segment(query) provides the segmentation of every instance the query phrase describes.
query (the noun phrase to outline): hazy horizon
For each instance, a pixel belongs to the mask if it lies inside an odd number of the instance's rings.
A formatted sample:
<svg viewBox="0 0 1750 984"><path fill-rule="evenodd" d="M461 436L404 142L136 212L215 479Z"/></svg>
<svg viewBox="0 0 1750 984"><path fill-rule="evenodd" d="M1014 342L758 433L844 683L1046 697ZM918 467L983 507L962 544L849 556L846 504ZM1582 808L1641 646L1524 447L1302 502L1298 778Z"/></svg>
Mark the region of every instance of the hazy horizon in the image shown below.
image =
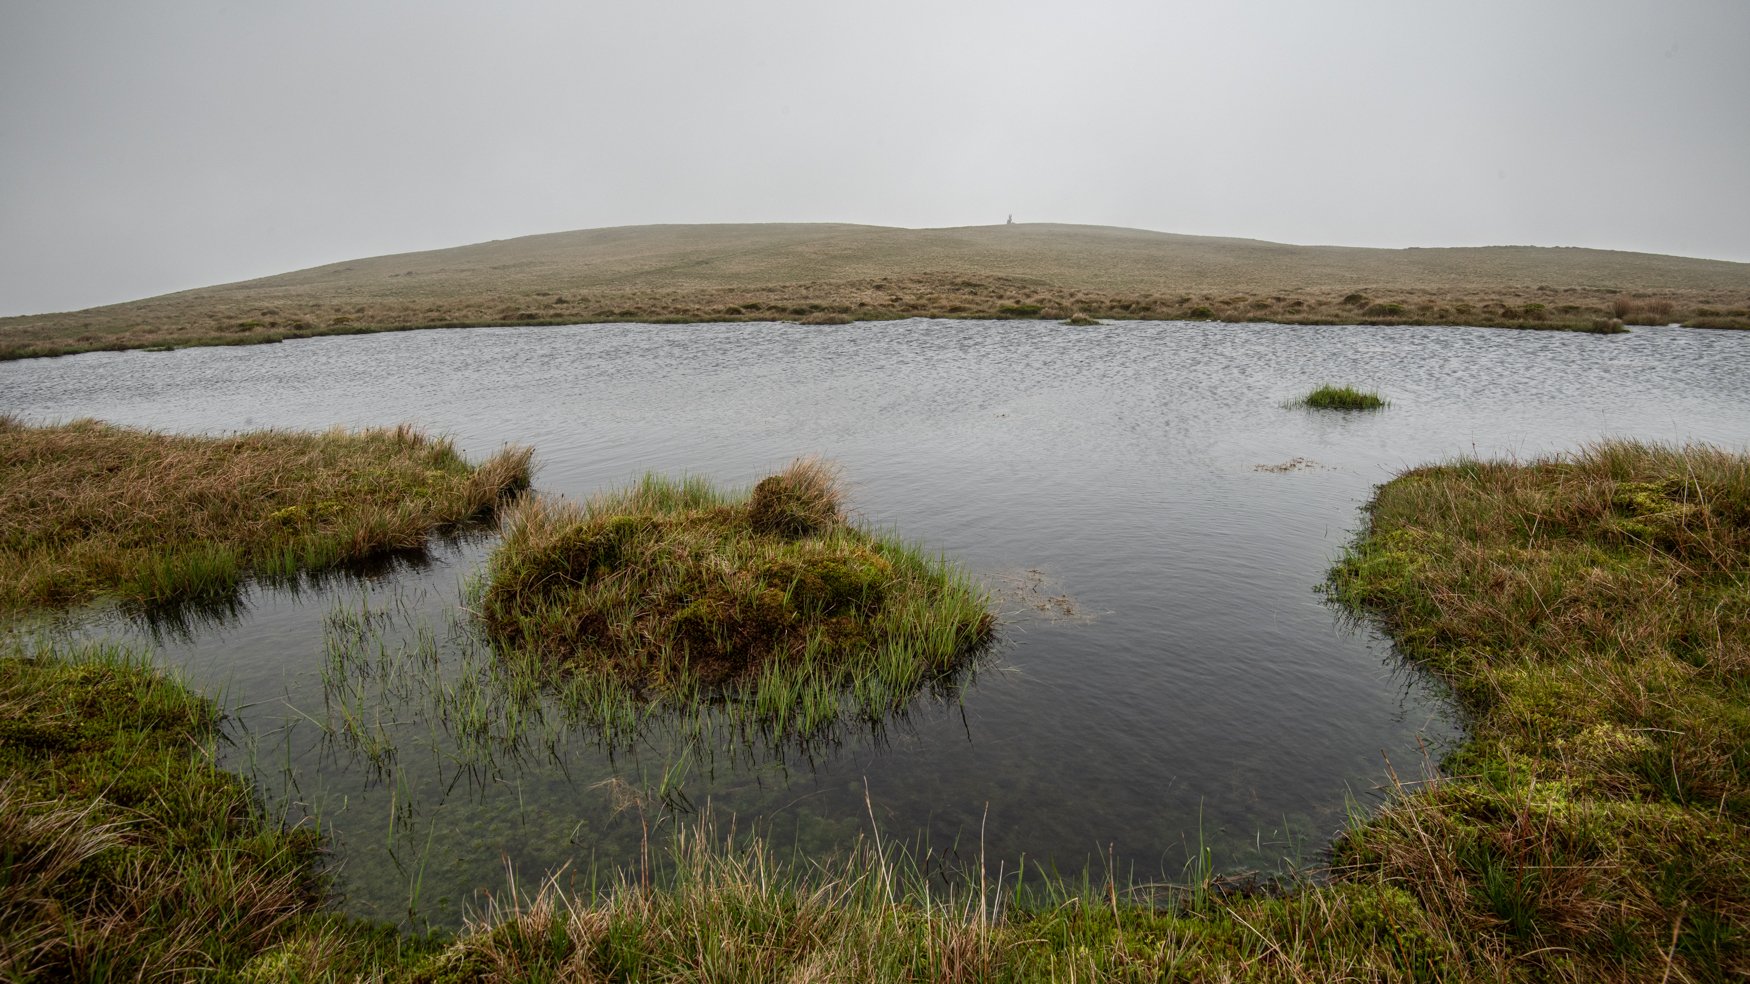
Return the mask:
<svg viewBox="0 0 1750 984"><path fill-rule="evenodd" d="M1069 10L1042 3L822 7L787 0L731 6L685 1L624 8L513 2L485 12L458 2L246 8L205 0L161 11L87 3L8 3L0 19L0 315L75 309L364 257L585 228L727 222L837 222L917 228L1053 221L1304 244L1382 247L1516 245L1576 246L1750 262L1750 130L1738 122L1750 66L1735 50L1750 33L1750 6L1730 1L1482 4L1439 11L1360 1L1309 8L1281 0L1224 6L1106 1Z"/></svg>

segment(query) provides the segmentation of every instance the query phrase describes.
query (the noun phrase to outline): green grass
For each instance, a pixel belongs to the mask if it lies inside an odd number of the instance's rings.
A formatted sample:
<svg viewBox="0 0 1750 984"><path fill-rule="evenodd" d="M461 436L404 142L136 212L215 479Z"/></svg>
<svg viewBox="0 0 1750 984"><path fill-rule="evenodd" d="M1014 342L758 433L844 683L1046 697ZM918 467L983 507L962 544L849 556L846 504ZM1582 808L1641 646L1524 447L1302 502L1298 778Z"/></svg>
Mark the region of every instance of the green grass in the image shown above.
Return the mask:
<svg viewBox="0 0 1750 984"><path fill-rule="evenodd" d="M394 937L324 912L325 884L315 871L321 839L315 828L291 829L263 813L248 783L211 765L218 715L213 705L163 676L138 655L98 644L70 650L0 648L0 979L108 981L196 979L246 968L264 948L295 937L345 934L350 952L339 956L339 967L374 957L380 944L392 955L404 944Z"/></svg>
<svg viewBox="0 0 1750 984"><path fill-rule="evenodd" d="M1317 409L1350 410L1374 410L1386 407L1388 402L1375 392L1358 390L1347 386L1322 385L1295 401L1296 405Z"/></svg>
<svg viewBox="0 0 1750 984"><path fill-rule="evenodd" d="M1713 449L1618 442L1592 446L1573 456L1520 463L1469 462L1412 471L1379 489L1368 534L1340 564L1331 582L1339 600L1382 617L1405 654L1447 678L1471 715L1472 739L1448 765L1455 777L1400 802L1343 839L1341 857L1410 890L1478 965L1537 979L1717 980L1750 973L1750 589L1750 458Z"/></svg>
<svg viewBox="0 0 1750 984"><path fill-rule="evenodd" d="M504 496L528 485L530 450L509 447L477 466L467 463L449 441L430 438L411 428L325 433L259 432L220 437L168 435L86 421L57 426L32 426L0 415L0 615L36 608L74 606L105 598L141 608L199 603L221 605L234 599L248 576L283 578L421 547L429 536L489 515Z"/></svg>
<svg viewBox="0 0 1750 984"><path fill-rule="evenodd" d="M676 481L656 476L580 507L537 498L523 500L507 516L505 539L486 571L479 612L489 635L515 660L572 692L609 707L726 705L734 715L771 732L807 736L851 712L876 721L899 709L926 686L945 679L989 639L994 624L983 593L961 572L895 539L856 528L843 518L841 492L830 469L806 459L740 493L724 492L697 478Z"/></svg>
<svg viewBox="0 0 1750 984"><path fill-rule="evenodd" d="M568 895L547 882L532 891L506 893L450 946L409 963L408 980L813 981L972 981L1434 980L1452 972L1451 954L1407 893L1334 884L1283 897L1223 898L1215 882L1206 879L1133 891L1108 880L1062 881L1040 871L925 876L926 865L875 835L845 857L816 863L785 860L757 841L736 841L703 824L676 833L662 874L628 872L592 900Z"/></svg>

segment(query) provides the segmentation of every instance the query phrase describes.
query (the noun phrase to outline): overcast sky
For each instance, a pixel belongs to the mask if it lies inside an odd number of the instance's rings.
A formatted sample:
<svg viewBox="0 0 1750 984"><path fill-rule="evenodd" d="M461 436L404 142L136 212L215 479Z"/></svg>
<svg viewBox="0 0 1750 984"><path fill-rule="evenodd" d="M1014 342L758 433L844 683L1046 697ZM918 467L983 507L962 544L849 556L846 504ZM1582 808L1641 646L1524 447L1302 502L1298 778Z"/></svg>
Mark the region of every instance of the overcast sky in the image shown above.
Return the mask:
<svg viewBox="0 0 1750 984"><path fill-rule="evenodd" d="M1309 243L1392 246L1524 243L1628 249L1750 261L1750 1L1470 0L1378 2L1099 0L836 3L825 0L576 3L0 1L0 314L76 308L365 256L576 228L666 222L845 221L914 227L1056 220Z"/></svg>

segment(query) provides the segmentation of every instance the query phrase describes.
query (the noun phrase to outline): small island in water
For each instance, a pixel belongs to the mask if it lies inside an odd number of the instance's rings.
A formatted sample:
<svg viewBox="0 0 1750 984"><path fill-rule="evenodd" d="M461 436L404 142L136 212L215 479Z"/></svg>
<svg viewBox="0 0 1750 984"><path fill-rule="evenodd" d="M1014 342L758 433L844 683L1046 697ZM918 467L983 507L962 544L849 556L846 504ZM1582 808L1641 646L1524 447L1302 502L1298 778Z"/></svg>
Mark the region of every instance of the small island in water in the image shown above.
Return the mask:
<svg viewBox="0 0 1750 984"><path fill-rule="evenodd" d="M592 705L633 705L652 701L682 707L726 704L735 716L779 733L809 735L830 724L846 705L874 722L903 707L922 687L949 674L989 640L995 623L984 592L961 571L891 536L873 534L846 521L843 489L830 465L802 458L743 493L726 492L699 478L672 479L651 475L629 488L597 496L582 507L537 496L524 498L507 512L505 537L488 564L478 616L509 659L565 688L590 692Z"/></svg>

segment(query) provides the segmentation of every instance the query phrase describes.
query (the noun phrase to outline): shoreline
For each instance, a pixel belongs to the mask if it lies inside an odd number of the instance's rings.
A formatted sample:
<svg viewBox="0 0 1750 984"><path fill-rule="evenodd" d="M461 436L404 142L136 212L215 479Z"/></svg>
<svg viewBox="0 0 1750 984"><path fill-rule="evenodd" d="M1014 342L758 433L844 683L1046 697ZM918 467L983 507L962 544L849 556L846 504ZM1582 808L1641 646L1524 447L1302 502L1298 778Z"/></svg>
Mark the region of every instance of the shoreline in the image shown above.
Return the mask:
<svg viewBox="0 0 1750 984"><path fill-rule="evenodd" d="M1288 324L1462 325L1610 332L1613 323L1750 329L1750 263L1580 248L1512 246L1394 249L1291 245L1250 240L1047 223L941 229L907 229L804 223L624 227L552 233L425 251L349 259L296 271L71 311L0 317L0 359L104 349L251 343L317 335L445 327L531 324L781 322L829 324L914 318L1264 322Z"/></svg>
<svg viewBox="0 0 1750 984"><path fill-rule="evenodd" d="M1264 324L1288 327L1311 326L1479 328L1609 335L1627 333L1635 327L1682 327L1697 330L1750 330L1750 318L1739 324L1672 322L1628 325L1611 318L1576 321L1540 320L1479 320L1466 322L1409 318L1247 317L1139 317L1134 314L1078 311L1071 314L979 315L960 313L912 313L875 317L843 317L831 314L783 318L740 316L682 317L669 315L594 319L558 318L456 320L391 324L349 324L231 334L120 336L96 341L0 343L0 362L59 357L97 352L133 351L159 353L188 348L229 347L275 344L303 339L452 329L626 325L679 325L777 324L824 327L911 320L1014 321L1058 322L1072 328L1071 318L1090 318L1096 325L1120 322L1231 324Z"/></svg>

